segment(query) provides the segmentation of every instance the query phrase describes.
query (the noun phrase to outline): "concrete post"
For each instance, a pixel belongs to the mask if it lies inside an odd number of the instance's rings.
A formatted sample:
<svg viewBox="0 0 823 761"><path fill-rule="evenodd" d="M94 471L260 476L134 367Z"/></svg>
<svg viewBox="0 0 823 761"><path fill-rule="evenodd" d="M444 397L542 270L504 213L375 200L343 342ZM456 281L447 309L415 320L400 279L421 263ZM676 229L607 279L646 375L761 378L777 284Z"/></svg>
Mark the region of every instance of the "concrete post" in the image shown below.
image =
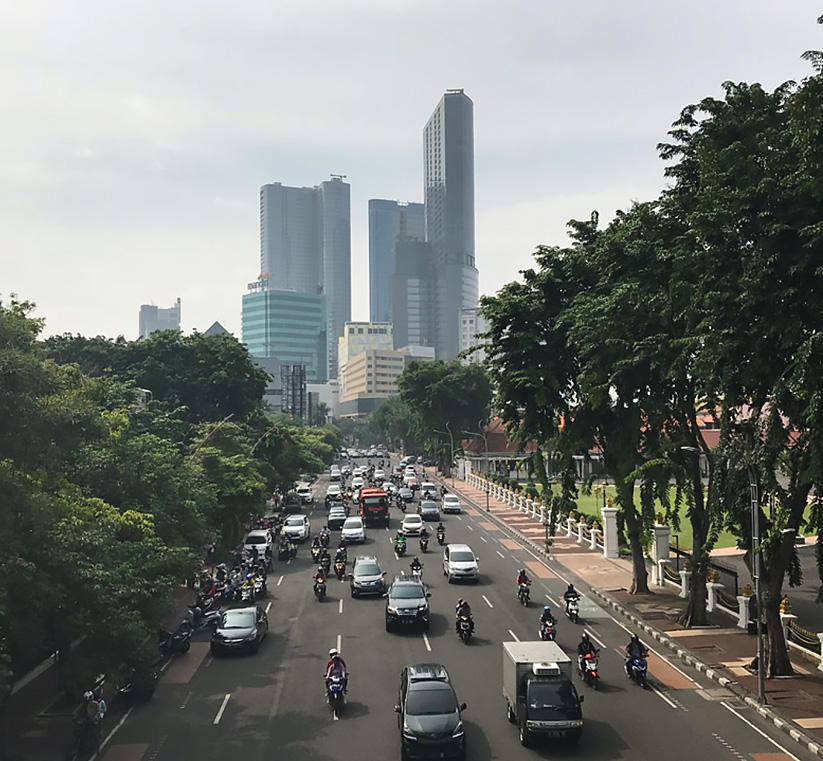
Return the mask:
<svg viewBox="0 0 823 761"><path fill-rule="evenodd" d="M581 519L577 525L577 544L583 544L585 540L584 533L587 526L586 521Z"/></svg>
<svg viewBox="0 0 823 761"><path fill-rule="evenodd" d="M603 553L605 558L619 558L617 519L617 508L611 507L603 507L601 510L603 521L603 528L604 546Z"/></svg>
<svg viewBox="0 0 823 761"><path fill-rule="evenodd" d="M655 563L654 568L656 569L657 575L656 581L657 585L662 587L665 586L666 577L665 576L665 566L672 562L667 558L661 558Z"/></svg>
<svg viewBox="0 0 823 761"><path fill-rule="evenodd" d="M821 656L820 661L818 665L818 670L823 671L823 633L818 633L817 635L819 640L821 644Z"/></svg>
<svg viewBox="0 0 823 761"><path fill-rule="evenodd" d="M797 616L792 614L788 614L780 613L781 626L783 630L784 639L788 644L789 638L789 626L790 622L797 620Z"/></svg>
<svg viewBox="0 0 823 761"><path fill-rule="evenodd" d="M589 549L592 550L597 550L597 536L601 533L599 529L595 528L592 528L591 531Z"/></svg>
<svg viewBox="0 0 823 761"><path fill-rule="evenodd" d="M706 582L707 594L706 610L709 612L713 612L716 608L718 601L719 591L724 588L724 585L716 582Z"/></svg>
<svg viewBox="0 0 823 761"><path fill-rule="evenodd" d="M738 607L738 617L737 628L740 628L744 630L748 630L750 597L745 595L737 595Z"/></svg>
<svg viewBox="0 0 823 761"><path fill-rule="evenodd" d="M667 559L670 557L670 539L671 527L663 524L655 523L653 527L652 559L656 566L658 560Z"/></svg>
<svg viewBox="0 0 823 761"><path fill-rule="evenodd" d="M681 584L681 590L678 596L683 599L688 599L689 593L689 583L690 571L684 570L680 570Z"/></svg>

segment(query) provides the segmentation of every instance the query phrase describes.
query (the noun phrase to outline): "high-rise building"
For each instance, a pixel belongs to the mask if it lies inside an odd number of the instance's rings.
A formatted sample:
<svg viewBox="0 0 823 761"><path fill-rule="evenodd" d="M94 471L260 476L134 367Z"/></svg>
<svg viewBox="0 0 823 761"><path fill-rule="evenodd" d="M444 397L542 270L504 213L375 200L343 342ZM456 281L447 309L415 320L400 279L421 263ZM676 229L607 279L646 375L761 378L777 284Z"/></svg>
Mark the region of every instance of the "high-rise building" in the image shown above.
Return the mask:
<svg viewBox="0 0 823 761"><path fill-rule="evenodd" d="M392 321L392 280L395 273L396 247L398 241L425 240L425 206L419 203L401 203L396 201L372 198L369 202L369 280L370 320L377 322Z"/></svg>
<svg viewBox="0 0 823 761"><path fill-rule="evenodd" d="M474 207L473 102L462 90L446 90L424 129L424 184L426 219L426 239L431 246L435 276L436 326L435 345L438 359L452 359L457 355L459 344L459 309L476 307L478 300L478 273L475 262Z"/></svg>
<svg viewBox="0 0 823 761"><path fill-rule="evenodd" d="M343 334L338 340L338 379L341 394L345 393L344 380L346 376L346 368L350 360L367 349L392 350L394 346L391 323L381 322L346 322Z"/></svg>
<svg viewBox="0 0 823 761"><path fill-rule="evenodd" d="M437 315L435 303L436 290L435 281L435 273L430 244L420 241L398 241L396 248L396 270L392 280L392 303L395 349L407 345L435 346L436 332L435 328Z"/></svg>
<svg viewBox="0 0 823 761"><path fill-rule="evenodd" d="M461 354L468 352L462 359L464 364L484 361L485 353L480 346L484 340L477 337L487 331L487 323L478 308L460 309L460 335L459 350Z"/></svg>
<svg viewBox="0 0 823 761"><path fill-rule="evenodd" d="M256 357L274 358L283 364L305 364L307 379L316 382L324 382L328 377L328 355L326 297L322 294L311 294L265 288L265 280L250 284L250 291L243 296L242 319L242 339L250 354Z"/></svg>
<svg viewBox="0 0 823 761"><path fill-rule="evenodd" d="M312 188L287 187L279 183L266 184L260 188L260 277L270 289L316 295L325 293L328 343L328 366L336 374L336 339L342 334L343 324L351 317L351 258L350 187L341 176L332 175L332 179Z"/></svg>
<svg viewBox="0 0 823 761"><path fill-rule="evenodd" d="M180 330L181 308L181 299L178 297L174 306L167 308L159 308L154 305L141 305L139 313L139 338L145 338L154 332L164 330Z"/></svg>
<svg viewBox="0 0 823 761"><path fill-rule="evenodd" d="M310 414L307 390L307 373L305 364L300 363L296 364L283 364L280 369L281 385L282 390L281 407L282 412L289 414L304 422L308 422Z"/></svg>

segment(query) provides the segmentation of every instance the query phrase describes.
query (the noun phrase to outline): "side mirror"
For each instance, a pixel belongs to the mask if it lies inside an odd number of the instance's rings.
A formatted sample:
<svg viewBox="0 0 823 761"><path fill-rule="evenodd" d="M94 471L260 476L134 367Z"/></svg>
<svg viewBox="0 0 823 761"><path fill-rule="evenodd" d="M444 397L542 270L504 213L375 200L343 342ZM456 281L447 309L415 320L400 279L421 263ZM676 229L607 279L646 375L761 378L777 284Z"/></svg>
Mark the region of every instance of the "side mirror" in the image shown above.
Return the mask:
<svg viewBox="0 0 823 761"><path fill-rule="evenodd" d="M467 709L467 704L464 702L460 704L460 710L463 711Z"/></svg>
<svg viewBox="0 0 823 761"><path fill-rule="evenodd" d="M585 699L585 696L581 695L579 697L579 703L583 703Z"/></svg>
<svg viewBox="0 0 823 761"><path fill-rule="evenodd" d="M427 592L426 595L427 598L430 598L431 596L431 592Z"/></svg>
<svg viewBox="0 0 823 761"><path fill-rule="evenodd" d="M394 708L394 712L399 714L401 712L401 708L399 705L395 705Z"/></svg>
<svg viewBox="0 0 823 761"><path fill-rule="evenodd" d="M381 576L386 576L387 574L387 572L383 571L385 572L382 572Z"/></svg>

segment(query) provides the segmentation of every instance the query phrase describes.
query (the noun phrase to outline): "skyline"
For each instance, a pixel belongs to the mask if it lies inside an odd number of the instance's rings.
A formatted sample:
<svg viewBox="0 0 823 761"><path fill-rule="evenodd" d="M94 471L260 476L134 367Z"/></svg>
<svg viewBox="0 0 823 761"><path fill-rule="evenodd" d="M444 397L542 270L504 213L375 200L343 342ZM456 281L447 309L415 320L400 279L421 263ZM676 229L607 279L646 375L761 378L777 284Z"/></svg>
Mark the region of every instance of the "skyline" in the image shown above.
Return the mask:
<svg viewBox="0 0 823 761"><path fill-rule="evenodd" d="M359 0L341 8L336 3L252 5L230 11L215 4L161 6L153 2L123 9L92 1L81 18L70 4L36 2L6 12L0 36L7 109L0 131L1 299L13 292L38 304L37 314L46 318L45 335L66 332L134 338L140 304L170 305L180 296L185 307L182 329L206 330L216 319L239 337L241 297L259 251L258 190L271 180L307 187L335 173L346 174L352 189L352 320L368 319L368 198L423 201L420 134L432 102L447 89L464 88L475 104L476 251L481 293L492 293L530 264L537 244L564 244L566 220L598 210L604 222L633 201L655 197L665 183L656 148L683 106L720 91L723 80L761 81L768 88L812 73L799 54L820 46L816 2L697 4L686 17L675 8L596 2L584 8L535 8L530 4L402 2L391 7ZM160 11L169 23L157 28Z"/></svg>

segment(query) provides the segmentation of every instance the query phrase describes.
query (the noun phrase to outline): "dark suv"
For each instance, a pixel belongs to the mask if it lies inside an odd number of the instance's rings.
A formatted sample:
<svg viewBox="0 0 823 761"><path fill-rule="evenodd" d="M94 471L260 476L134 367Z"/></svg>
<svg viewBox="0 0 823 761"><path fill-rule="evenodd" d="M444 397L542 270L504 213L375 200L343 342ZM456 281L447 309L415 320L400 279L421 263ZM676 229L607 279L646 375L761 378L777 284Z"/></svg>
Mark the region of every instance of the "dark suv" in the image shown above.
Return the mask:
<svg viewBox="0 0 823 761"><path fill-rule="evenodd" d="M382 596L386 590L384 578L385 574L381 569L376 557L370 556L357 556L354 561L350 581L351 597L357 597L363 595L375 595Z"/></svg>
<svg viewBox="0 0 823 761"><path fill-rule="evenodd" d="M461 719L461 711L466 709L466 703L459 704L445 668L438 664L418 664L402 669L398 703L394 710L398 713L398 724L401 734L401 756L404 761L412 759L443 758L466 759L465 733Z"/></svg>
<svg viewBox="0 0 823 761"><path fill-rule="evenodd" d="M389 589L387 595L385 624L387 633L391 631L396 625L404 628L417 625L427 632L429 628L429 609L428 600L429 594L421 581L404 576L400 576L394 580Z"/></svg>

